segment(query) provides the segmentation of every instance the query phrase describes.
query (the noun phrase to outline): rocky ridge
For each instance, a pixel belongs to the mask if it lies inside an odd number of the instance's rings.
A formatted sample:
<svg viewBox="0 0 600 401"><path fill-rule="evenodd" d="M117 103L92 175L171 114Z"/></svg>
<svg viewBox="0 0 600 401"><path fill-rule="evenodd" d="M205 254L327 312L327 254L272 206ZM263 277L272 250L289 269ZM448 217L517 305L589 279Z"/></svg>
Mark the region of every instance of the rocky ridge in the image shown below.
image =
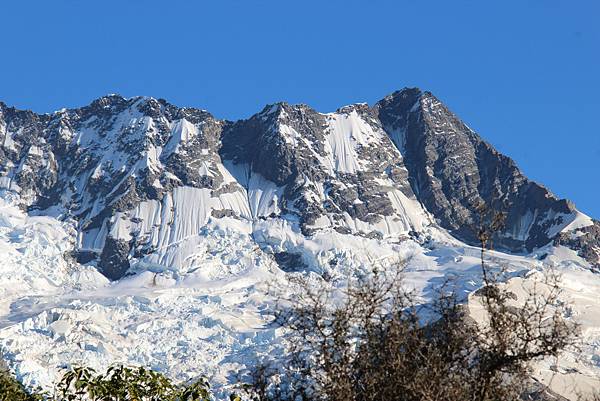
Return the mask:
<svg viewBox="0 0 600 401"><path fill-rule="evenodd" d="M157 225L174 224L178 200L203 210L194 215L196 230L212 219L230 217L247 221L281 219L306 236L323 229L380 239L423 233L426 226L439 226L461 240L474 245L480 205L506 213L506 225L495 241L497 248L524 254L552 242L568 245L597 267L600 259L599 223L579 213L571 202L556 198L548 189L526 178L511 159L501 154L468 127L431 93L414 88L394 92L371 107L365 104L346 106L333 113L320 113L305 105L273 104L248 119L234 122L219 120L204 110L177 107L161 99L142 97L126 99L118 95L105 96L82 108L41 115L0 105L0 186L17 194L22 208L42 214L50 210L77 222L79 240L75 255L80 262L95 264L110 280L122 277L135 262L175 245L196 232L171 233L157 242ZM155 256L154 262L166 266L189 255L175 257ZM145 216L147 204L158 214L157 203L163 218ZM287 252L285 247L274 252Z"/></svg>

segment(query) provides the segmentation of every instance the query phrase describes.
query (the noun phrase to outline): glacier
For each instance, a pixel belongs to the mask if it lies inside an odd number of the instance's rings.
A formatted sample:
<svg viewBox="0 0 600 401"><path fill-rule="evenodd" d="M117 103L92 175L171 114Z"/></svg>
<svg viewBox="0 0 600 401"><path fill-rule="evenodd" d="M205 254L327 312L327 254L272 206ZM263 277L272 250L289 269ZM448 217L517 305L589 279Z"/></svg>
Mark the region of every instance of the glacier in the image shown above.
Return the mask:
<svg viewBox="0 0 600 401"><path fill-rule="evenodd" d="M391 94L373 107L364 104L348 105L332 113L319 113L304 105L274 104L246 120L231 122L216 119L204 110L181 108L147 97L125 98L110 94L85 107L41 115L0 105L0 356L24 384L49 389L68 365L83 364L101 370L116 362L149 366L181 381L206 376L221 396L231 390L260 358L284 352L285 329L273 325L274 285L288 291L288 278L303 274L316 282L334 286L377 266L386 269L405 263L404 284L428 303L442 284L451 279L465 303L481 285L478 245L464 228L475 223L476 203L501 198L507 211L507 228L497 236L498 248L487 255L490 266L507 271L515 288L534 279L538 273L553 269L562 275L564 301L572 305L572 317L582 324L582 353L569 352L557 361L540 361L534 374L562 395L572 396L573 384L589 389L600 384L600 302L594 295L599 290L597 221L577 211L573 205L523 176L511 160L496 152L430 94L408 89Z"/></svg>
<svg viewBox="0 0 600 401"><path fill-rule="evenodd" d="M0 348L5 359L26 385L50 388L70 364L84 364L101 370L116 362L148 366L181 381L207 376L219 394L225 394L233 388L253 364L275 351L282 352L279 342L284 330L271 324L274 300L268 291L271 284L285 282L286 276L269 253L258 247L252 237L252 226L227 217L202 225L197 239L181 246L191 258L185 265L169 259L169 269L161 268L159 261L144 261L133 267L136 273L112 283L94 268L74 263L65 258L65 251L76 243L76 232L68 223L49 216L28 216L4 198L0 210L0 246L7 258L0 264L2 299L0 321ZM264 242L275 247L288 240L297 251L303 250L320 278L325 269L332 280L340 280L376 265L390 267L401 260L409 260L403 283L427 301L447 278L452 280L465 297L481 286L478 249L459 242L446 234L432 230L427 243L411 240L397 242L363 238L331 232L305 238L279 222L263 222L260 231L267 234ZM572 251L558 248L541 262L535 255L511 255L499 252L490 252L490 262L515 274L515 286L528 275L552 267L561 273L565 300L573 306L573 317L582 323L584 355L567 354L561 360L540 362L537 377L551 381L555 390L569 396L573 383L585 390L597 385L600 370L600 304L596 295L600 285L600 277L590 272L586 262ZM329 265L334 258L338 265Z"/></svg>

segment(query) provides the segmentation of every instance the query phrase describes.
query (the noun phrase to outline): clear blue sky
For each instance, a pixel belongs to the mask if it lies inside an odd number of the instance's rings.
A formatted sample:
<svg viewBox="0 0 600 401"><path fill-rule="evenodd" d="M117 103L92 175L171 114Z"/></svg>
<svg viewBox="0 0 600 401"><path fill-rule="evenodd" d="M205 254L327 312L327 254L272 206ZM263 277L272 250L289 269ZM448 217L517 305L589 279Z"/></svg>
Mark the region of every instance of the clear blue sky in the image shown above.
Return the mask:
<svg viewBox="0 0 600 401"><path fill-rule="evenodd" d="M266 104L280 100L306 103L321 111L331 111L345 104L364 101L372 103L394 90L410 85L432 91L464 120L501 151L512 157L529 177L544 184L561 197L571 198L582 211L600 219L600 2L571 0L505 1L330 1L216 1L114 1L18 0L1 4L0 100L17 107L42 112L88 104L93 99L108 93L162 97L178 105L206 108L219 118L237 119L252 115Z"/></svg>

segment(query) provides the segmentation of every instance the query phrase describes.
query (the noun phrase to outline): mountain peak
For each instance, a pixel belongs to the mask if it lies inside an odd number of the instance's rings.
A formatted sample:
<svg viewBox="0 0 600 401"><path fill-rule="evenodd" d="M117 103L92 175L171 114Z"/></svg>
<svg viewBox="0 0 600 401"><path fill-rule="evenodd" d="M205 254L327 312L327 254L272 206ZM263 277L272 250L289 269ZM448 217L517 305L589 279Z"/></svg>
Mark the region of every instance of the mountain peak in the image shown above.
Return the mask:
<svg viewBox="0 0 600 401"><path fill-rule="evenodd" d="M293 104L283 101L272 103L273 104L268 104L258 113L254 116L258 116L263 119L269 119L275 116L279 119L286 116L291 113L298 113L315 112L311 107L307 105L302 103Z"/></svg>
<svg viewBox="0 0 600 401"><path fill-rule="evenodd" d="M412 88L405 87L405 88L392 92L376 103L375 107L379 106L390 105L413 104L419 100L423 95L430 92L424 92L420 89L416 87Z"/></svg>
<svg viewBox="0 0 600 401"><path fill-rule="evenodd" d="M279 188L287 188L279 196L306 232L313 231L317 220L323 225L325 216L336 216L327 226L341 230L349 216L371 224L368 229L357 223L347 230L386 236L390 229L376 226L394 213L394 204L389 199L389 188L394 188L410 199L416 199L434 216L438 224L461 240L475 245L477 236L472 228L476 221L478 204L483 203L507 212L507 226L495 244L510 252L525 252L547 244L576 218L576 209L569 203L556 199L547 189L528 180L508 157L501 154L484 141L429 92L416 88L404 88L386 96L372 107L362 102L342 107L334 113L321 113L304 104L274 103L248 119L235 122L219 121L203 110L173 106L164 100L145 96L126 98L115 93L95 99L90 105L61 114L59 123L43 116L4 112L10 138L1 140L11 145L1 157L4 165L28 167L17 171L10 167L0 172L28 194L22 198L29 207L47 207L58 201L77 204L84 200L90 204L78 207L85 218L96 219L93 224L113 224L110 219L116 211L123 212L145 199L158 199L181 185L221 191L229 178L221 162L225 160L240 165ZM78 186L67 196L62 193L76 181ZM43 171L45 176L35 176L29 171ZM94 190L82 195L80 188Z"/></svg>
<svg viewBox="0 0 600 401"><path fill-rule="evenodd" d="M105 95L93 100L90 104L90 105L94 106L98 106L102 107L109 106L113 104L118 104L127 101L127 99L121 95L116 93L113 93Z"/></svg>

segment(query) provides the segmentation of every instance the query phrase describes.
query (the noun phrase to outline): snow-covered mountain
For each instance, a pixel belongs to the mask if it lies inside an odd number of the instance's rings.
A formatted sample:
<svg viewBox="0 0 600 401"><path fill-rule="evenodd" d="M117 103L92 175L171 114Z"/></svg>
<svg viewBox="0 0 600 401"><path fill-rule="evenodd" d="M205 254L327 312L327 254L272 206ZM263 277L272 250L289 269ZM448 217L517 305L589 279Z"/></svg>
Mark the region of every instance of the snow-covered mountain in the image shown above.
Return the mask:
<svg viewBox="0 0 600 401"><path fill-rule="evenodd" d="M406 280L426 297L446 276L456 277L466 292L476 289L480 283L475 245L479 205L506 212L506 227L496 237L494 259L516 273L556 266L585 279L592 288L600 288L600 277L590 271L600 268L600 223L579 212L571 202L556 198L549 190L525 177L511 159L495 151L432 94L415 89L405 89L389 95L375 105L355 104L322 114L305 105L273 104L245 121L220 121L204 110L176 107L161 99L108 95L82 108L41 115L0 105L0 248L5 256L0 261L0 352L25 383L49 385L63 364L78 361L101 367L115 361L146 364L182 379L205 373L222 386L235 381L233 374L274 348L281 330L267 325L270 300L265 294L268 282L297 272L336 281L374 264L391 265L402 259L410 260ZM600 372L600 322L589 322L589 353L579 372L586 377Z"/></svg>

